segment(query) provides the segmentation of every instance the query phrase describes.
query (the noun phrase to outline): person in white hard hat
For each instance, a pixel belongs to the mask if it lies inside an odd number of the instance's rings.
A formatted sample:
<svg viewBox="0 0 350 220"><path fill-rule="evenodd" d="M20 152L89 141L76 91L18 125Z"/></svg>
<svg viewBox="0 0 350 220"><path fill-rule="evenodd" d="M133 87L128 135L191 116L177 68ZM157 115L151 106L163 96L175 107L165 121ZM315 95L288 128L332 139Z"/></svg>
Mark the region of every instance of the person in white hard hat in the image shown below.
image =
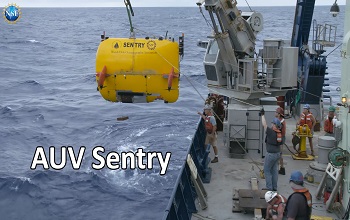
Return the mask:
<svg viewBox="0 0 350 220"><path fill-rule="evenodd" d="M287 199L283 196L273 191L267 191L265 194L265 199L268 204L266 212L266 219L282 220L286 202L287 202Z"/></svg>

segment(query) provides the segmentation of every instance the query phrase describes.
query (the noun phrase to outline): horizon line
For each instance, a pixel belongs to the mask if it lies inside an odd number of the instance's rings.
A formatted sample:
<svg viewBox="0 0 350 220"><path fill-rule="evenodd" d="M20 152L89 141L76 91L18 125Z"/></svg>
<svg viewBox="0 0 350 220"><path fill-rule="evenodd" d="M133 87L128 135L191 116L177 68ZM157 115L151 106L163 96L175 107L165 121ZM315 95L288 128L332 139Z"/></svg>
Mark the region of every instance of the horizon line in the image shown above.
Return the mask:
<svg viewBox="0 0 350 220"><path fill-rule="evenodd" d="M126 6L20 6L20 8L123 8ZM185 8L183 7L190 8L198 8L198 6L133 6L133 8L174 8ZM249 7L295 7L295 5L283 5L279 6L273 5L258 5L254 6L255 5ZM332 6L330 5L315 5L315 7L318 6ZM247 6L242 6L240 7L245 7L250 8ZM346 6L344 5L338 5L341 6Z"/></svg>

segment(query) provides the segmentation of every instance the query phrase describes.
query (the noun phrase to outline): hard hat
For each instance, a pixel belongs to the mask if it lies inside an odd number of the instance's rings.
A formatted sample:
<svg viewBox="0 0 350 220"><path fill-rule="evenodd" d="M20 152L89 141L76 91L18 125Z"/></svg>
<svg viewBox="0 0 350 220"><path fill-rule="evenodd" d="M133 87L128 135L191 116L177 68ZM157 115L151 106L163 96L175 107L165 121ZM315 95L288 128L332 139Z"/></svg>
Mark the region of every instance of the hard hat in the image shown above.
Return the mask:
<svg viewBox="0 0 350 220"><path fill-rule="evenodd" d="M276 109L276 113L278 113L282 116L284 116L284 112L282 108L280 107L279 107Z"/></svg>
<svg viewBox="0 0 350 220"><path fill-rule="evenodd" d="M205 105L204 108L204 110L211 110L212 109L210 105Z"/></svg>
<svg viewBox="0 0 350 220"><path fill-rule="evenodd" d="M328 112L335 112L336 108L334 106L330 106L328 110L330 111Z"/></svg>
<svg viewBox="0 0 350 220"><path fill-rule="evenodd" d="M303 174L299 171L293 171L291 174L290 181L292 181L297 184L299 185L303 185L303 181L304 179Z"/></svg>
<svg viewBox="0 0 350 220"><path fill-rule="evenodd" d="M278 118L274 118L272 121L273 125L274 123L279 129L281 127L281 123L279 119Z"/></svg>
<svg viewBox="0 0 350 220"><path fill-rule="evenodd" d="M303 109L308 109L309 110L310 109L310 105L309 104L305 104L303 107Z"/></svg>
<svg viewBox="0 0 350 220"><path fill-rule="evenodd" d="M273 200L273 198L277 196L277 192L269 191L268 190L265 194L265 199L267 203L268 203Z"/></svg>

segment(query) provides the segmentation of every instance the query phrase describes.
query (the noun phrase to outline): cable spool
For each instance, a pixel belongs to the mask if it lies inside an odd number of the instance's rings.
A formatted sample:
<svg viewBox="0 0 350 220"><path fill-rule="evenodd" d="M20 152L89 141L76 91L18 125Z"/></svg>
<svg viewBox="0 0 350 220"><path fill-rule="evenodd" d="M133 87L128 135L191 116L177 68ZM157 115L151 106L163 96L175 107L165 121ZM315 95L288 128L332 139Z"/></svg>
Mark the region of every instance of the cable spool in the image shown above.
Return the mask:
<svg viewBox="0 0 350 220"><path fill-rule="evenodd" d="M338 147L331 150L328 155L328 159L332 166L336 168L340 168L344 166L345 166L347 159L348 155L349 155L347 151L342 149Z"/></svg>

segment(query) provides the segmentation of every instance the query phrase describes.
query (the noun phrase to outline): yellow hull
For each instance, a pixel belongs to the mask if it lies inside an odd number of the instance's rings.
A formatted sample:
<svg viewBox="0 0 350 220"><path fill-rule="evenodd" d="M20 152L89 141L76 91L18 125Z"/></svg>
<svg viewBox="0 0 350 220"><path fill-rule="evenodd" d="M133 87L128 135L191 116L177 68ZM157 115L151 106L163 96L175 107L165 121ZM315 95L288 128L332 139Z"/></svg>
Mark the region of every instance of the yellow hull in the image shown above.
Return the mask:
<svg viewBox="0 0 350 220"><path fill-rule="evenodd" d="M110 38L100 42L96 56L96 81L98 85L98 89L104 99L114 102L124 102L128 103L137 102L151 102L157 99L160 99L170 103L174 102L178 99L179 93L179 47L177 42L167 40L149 39Z"/></svg>

